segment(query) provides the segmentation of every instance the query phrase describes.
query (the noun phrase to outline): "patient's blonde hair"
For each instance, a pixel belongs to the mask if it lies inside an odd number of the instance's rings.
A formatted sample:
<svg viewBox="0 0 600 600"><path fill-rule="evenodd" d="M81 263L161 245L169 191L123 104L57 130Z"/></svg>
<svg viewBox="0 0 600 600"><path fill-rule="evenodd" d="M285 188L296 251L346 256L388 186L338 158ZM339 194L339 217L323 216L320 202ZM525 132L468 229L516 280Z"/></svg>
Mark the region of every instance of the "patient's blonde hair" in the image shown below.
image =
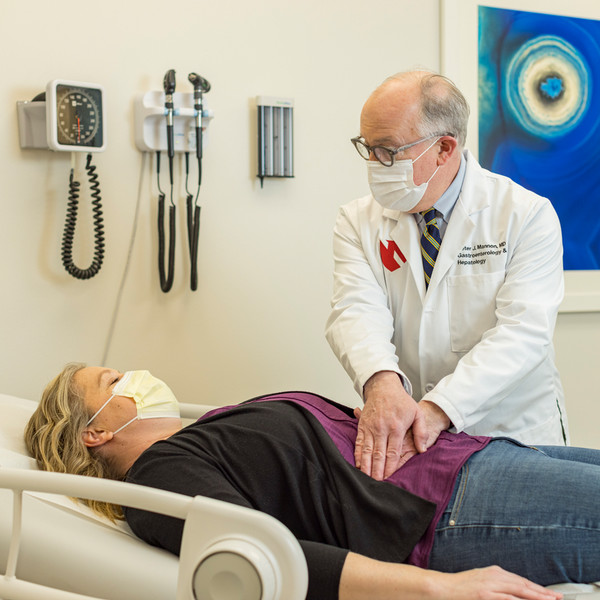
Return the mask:
<svg viewBox="0 0 600 600"><path fill-rule="evenodd" d="M102 457L88 449L83 442L82 435L90 416L83 400L83 394L74 381L74 375L87 365L81 363L70 363L46 386L39 405L31 417L25 429L25 440L28 450L36 460L40 469L54 472L75 474L113 479L119 479L110 464ZM123 519L123 512L120 506L94 500L80 499L97 513L112 520Z"/></svg>

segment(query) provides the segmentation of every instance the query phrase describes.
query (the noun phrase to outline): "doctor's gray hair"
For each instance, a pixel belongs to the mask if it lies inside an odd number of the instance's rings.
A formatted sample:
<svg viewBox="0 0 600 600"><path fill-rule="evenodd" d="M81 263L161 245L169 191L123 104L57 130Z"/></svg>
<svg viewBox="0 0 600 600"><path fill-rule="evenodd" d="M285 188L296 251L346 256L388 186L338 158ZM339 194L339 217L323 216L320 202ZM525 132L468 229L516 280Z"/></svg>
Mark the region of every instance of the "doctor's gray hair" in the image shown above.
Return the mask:
<svg viewBox="0 0 600 600"><path fill-rule="evenodd" d="M421 133L424 137L441 132L452 133L462 149L466 145L467 125L469 114L469 107L465 98L452 81L445 77L437 74L427 74L421 81L422 102L421 107Z"/></svg>
<svg viewBox="0 0 600 600"><path fill-rule="evenodd" d="M417 76L420 80L421 93L420 122L417 126L421 137L433 136L442 132L452 134L458 142L460 149L466 145L467 127L470 109L465 97L450 79L434 72L422 71L399 73L390 77L386 81L395 79L402 80L411 76Z"/></svg>

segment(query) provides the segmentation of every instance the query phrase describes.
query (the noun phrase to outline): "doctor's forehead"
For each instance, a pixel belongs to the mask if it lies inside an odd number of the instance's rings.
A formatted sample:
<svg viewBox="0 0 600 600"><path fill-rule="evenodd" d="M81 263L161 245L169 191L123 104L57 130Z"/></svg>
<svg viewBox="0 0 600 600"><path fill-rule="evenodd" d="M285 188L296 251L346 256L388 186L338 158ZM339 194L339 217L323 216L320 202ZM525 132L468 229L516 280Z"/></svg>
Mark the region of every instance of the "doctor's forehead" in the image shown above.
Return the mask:
<svg viewBox="0 0 600 600"><path fill-rule="evenodd" d="M366 104L361 114L360 125L360 133L370 145L400 146L413 141L419 137L418 132L419 117L418 106L411 105L407 106L400 103L386 103L384 99L380 101Z"/></svg>

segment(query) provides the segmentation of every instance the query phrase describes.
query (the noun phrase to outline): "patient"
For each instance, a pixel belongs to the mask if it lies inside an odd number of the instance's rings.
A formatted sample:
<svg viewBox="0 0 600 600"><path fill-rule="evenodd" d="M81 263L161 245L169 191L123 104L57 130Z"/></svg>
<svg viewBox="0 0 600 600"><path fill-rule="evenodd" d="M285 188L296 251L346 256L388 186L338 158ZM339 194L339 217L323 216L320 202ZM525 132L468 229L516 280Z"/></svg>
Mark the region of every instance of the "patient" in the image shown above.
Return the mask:
<svg viewBox="0 0 600 600"><path fill-rule="evenodd" d="M353 451L358 421L350 410L309 392L288 392L254 399L240 405L218 409L182 430L175 398L168 387L145 371L121 372L71 363L49 384L24 433L28 447L42 469L114 478L189 495L207 496L266 512L283 522L299 540L309 569L309 598L351 600L454 598L557 599L562 595L540 587L563 581L586 582L600 580L600 451L563 447L528 448L505 438L492 439L445 432L427 452L413 455L388 481L375 481L354 467ZM124 515L134 532L145 541L179 554L183 522L149 512L125 508ZM111 518L122 518L122 508L90 501L93 509Z"/></svg>

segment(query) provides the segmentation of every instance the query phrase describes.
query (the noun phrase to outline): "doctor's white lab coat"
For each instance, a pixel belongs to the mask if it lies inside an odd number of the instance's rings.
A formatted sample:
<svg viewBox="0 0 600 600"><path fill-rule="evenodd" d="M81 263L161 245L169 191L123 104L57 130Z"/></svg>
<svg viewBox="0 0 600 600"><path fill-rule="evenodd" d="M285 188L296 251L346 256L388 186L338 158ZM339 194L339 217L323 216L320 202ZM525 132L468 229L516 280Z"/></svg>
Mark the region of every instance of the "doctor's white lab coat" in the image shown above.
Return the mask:
<svg viewBox="0 0 600 600"><path fill-rule="evenodd" d="M420 249L420 234L413 215L382 208L370 195L341 207L334 231L334 287L331 312L326 329L327 339L361 395L364 384L372 374L384 370L401 373L414 400L428 399L441 407L451 420L455 430L478 435L507 435L529 444L565 444L568 434L562 387L555 364L552 340L558 308L563 296L562 244L559 220L550 202L504 177L485 171L468 151L464 185L452 213L432 275L430 286L426 292Z"/></svg>

